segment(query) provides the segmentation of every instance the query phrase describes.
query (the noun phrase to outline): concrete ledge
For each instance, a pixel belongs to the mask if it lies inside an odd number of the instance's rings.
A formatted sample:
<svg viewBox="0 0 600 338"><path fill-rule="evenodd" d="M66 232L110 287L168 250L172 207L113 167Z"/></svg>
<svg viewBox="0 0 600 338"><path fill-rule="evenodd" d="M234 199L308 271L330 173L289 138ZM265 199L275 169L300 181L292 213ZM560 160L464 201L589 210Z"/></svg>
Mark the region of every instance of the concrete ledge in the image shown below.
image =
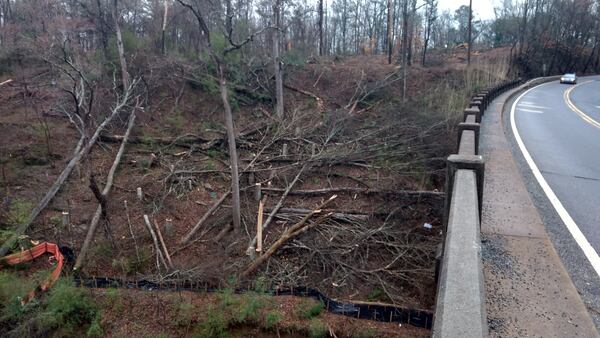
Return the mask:
<svg viewBox="0 0 600 338"><path fill-rule="evenodd" d="M476 138L475 131L471 130L463 130L459 131L458 142L458 155L475 155L476 149Z"/></svg>
<svg viewBox="0 0 600 338"><path fill-rule="evenodd" d="M481 213L482 207L484 174L485 164L482 156L478 155L462 155L454 154L447 157L446 191L445 210L445 215L447 216L449 212L449 207L453 198L455 193L452 189L454 185L454 180L456 171L462 169L473 170L477 175L476 188L479 196L477 205L479 209L479 213ZM446 217L447 221L450 218Z"/></svg>
<svg viewBox="0 0 600 338"><path fill-rule="evenodd" d="M446 337L450 338L461 337L486 337L488 333L485 305L485 297L481 253L478 207L477 183L475 171L462 169L456 171L453 189L455 195L451 202L440 278L441 282L438 287L437 302L433 332L433 337Z"/></svg>
<svg viewBox="0 0 600 338"><path fill-rule="evenodd" d="M462 122L458 124L458 128L459 138L457 143L458 145L458 154L463 155L479 155L479 145L480 123L474 123ZM462 153L461 151L461 145L463 144L463 140L464 135L472 135L470 134L465 134L464 131L473 131L472 141L470 143L466 143L465 146L468 146L468 153L466 148ZM471 148L471 143L472 145L472 151Z"/></svg>
<svg viewBox="0 0 600 338"><path fill-rule="evenodd" d="M515 87L522 82L518 79L492 87L473 96L468 108L464 110L463 122L458 124L458 154L450 155L447 160L446 194L444 216L445 239L441 252L441 263L439 268L436 264L436 276L439 276L437 297L433 331L433 337L483 337L488 335L487 319L485 309L485 290L481 257L480 225L483 197L483 188L485 164L482 156L479 155L479 137L481 117L493 99L506 89Z"/></svg>

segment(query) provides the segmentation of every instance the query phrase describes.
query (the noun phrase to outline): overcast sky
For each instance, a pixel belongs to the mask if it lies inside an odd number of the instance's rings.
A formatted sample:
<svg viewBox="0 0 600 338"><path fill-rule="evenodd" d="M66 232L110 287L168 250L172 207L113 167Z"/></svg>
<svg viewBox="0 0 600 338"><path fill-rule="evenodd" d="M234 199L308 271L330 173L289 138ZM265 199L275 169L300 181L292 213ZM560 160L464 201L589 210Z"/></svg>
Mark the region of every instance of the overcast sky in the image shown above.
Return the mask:
<svg viewBox="0 0 600 338"><path fill-rule="evenodd" d="M474 17L485 20L494 18L494 14L493 10L494 6L498 6L500 2L499 0L473 0L473 5ZM440 12L444 10L450 10L452 13L458 8L462 5L469 5L469 0L439 0L438 4L438 8Z"/></svg>

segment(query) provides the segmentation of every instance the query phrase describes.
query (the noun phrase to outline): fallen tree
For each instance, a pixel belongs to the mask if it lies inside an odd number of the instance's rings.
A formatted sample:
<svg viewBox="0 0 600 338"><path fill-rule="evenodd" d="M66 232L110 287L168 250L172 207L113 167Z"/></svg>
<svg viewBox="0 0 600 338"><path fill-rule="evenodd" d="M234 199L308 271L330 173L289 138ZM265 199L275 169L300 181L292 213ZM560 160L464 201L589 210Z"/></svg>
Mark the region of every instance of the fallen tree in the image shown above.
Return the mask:
<svg viewBox="0 0 600 338"><path fill-rule="evenodd" d="M4 242L0 248L0 256L4 256L8 253L18 240L18 238L24 234L39 214L55 196L69 176L75 166L92 148L98 139L102 131L119 113L130 101L132 85L125 92L111 112L97 128L84 147L85 136L82 136L76 147L72 158L51 187L42 199L31 212L24 223L18 226L14 233L8 240Z"/></svg>
<svg viewBox="0 0 600 338"><path fill-rule="evenodd" d="M307 223L312 216L316 214L321 213L321 209L338 197L334 195L322 203L315 209L305 216L298 222L286 230L277 241L273 243L265 253L254 260L245 270L242 274L243 279L247 277L254 272L257 268L277 251L283 245L292 238L308 230L309 229L322 223L332 214L328 213L319 217L314 223Z"/></svg>
<svg viewBox="0 0 600 338"><path fill-rule="evenodd" d="M101 199L105 200L111 190L114 178L114 175L123 155L127 141L133 127L136 116L134 111L130 116L126 132L120 147L107 177L105 186L101 193L102 197ZM80 268L82 264L90 244L94 237L97 226L101 218L102 213L105 212L101 202L97 208L91 222L85 239L73 269L76 270Z"/></svg>

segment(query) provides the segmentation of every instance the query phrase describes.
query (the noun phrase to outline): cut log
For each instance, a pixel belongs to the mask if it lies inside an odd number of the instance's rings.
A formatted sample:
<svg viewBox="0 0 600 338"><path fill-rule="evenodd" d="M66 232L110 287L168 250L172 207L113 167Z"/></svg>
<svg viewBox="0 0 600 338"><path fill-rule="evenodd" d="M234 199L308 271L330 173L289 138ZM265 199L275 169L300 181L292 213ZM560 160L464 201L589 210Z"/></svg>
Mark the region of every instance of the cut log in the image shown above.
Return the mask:
<svg viewBox="0 0 600 338"><path fill-rule="evenodd" d="M415 197L424 197L443 198L445 193L436 191L402 190L369 189L349 187L339 187L337 188L328 188L304 190L292 190L287 193L291 195L321 195L335 193L353 193L371 195L375 194L404 196ZM268 192L285 192L287 189L271 187L267 187L262 190Z"/></svg>
<svg viewBox="0 0 600 338"><path fill-rule="evenodd" d="M85 255L94 237L97 226L103 213L106 207L102 205L102 201L106 201L106 198L112 187L116 170L121 160L129 136L133 127L136 116L133 111L129 119L127 129L123 140L112 165L107 177L106 184L103 190L100 198L101 202L98 206L90 224L87 234L73 269L76 270L80 268L85 258Z"/></svg>
<svg viewBox="0 0 600 338"><path fill-rule="evenodd" d="M307 165L304 165L297 174L293 180L288 186L281 197L276 205L269 215L262 227L263 232L265 231L273 219L275 215L282 206L285 199L305 169ZM246 251L246 254L252 257L255 255L255 248L254 250L256 244L257 238L255 235L250 242Z"/></svg>
<svg viewBox="0 0 600 338"><path fill-rule="evenodd" d="M173 269L173 264L167 248L162 235L160 228L156 222L153 222L156 228L156 232L158 236L159 241L162 247L164 254L165 257L170 269Z"/></svg>
<svg viewBox="0 0 600 338"><path fill-rule="evenodd" d="M168 271L169 267L166 262L164 256L160 247L158 243L157 237L154 231L148 216L144 214L143 217L145 226L151 235L153 241L157 256L157 260L159 260L164 266Z"/></svg>
<svg viewBox="0 0 600 338"><path fill-rule="evenodd" d="M316 95L308 91L303 90L292 86L287 84L284 84L285 87L289 89L305 95L311 97L315 100L317 104L317 108L318 112L324 112L325 110L324 103L322 99Z"/></svg>
<svg viewBox="0 0 600 338"><path fill-rule="evenodd" d="M224 138L206 139L192 134L189 134L177 137L157 137L149 138L131 137L128 143L139 144L149 144L172 145L186 147L199 144L199 148L203 150L209 149L219 145L223 142ZM100 138L101 142L112 143L121 143L124 137L123 135L113 135L103 134Z"/></svg>
<svg viewBox="0 0 600 338"><path fill-rule="evenodd" d="M323 215L313 222L307 225L307 221L314 215L321 212L321 209L336 198L338 196L334 195L324 202L317 208L313 210L298 222L286 230L276 242L271 245L267 251L252 262L245 270L242 274L243 279L247 277L251 274L264 262L271 256L284 244L290 239L325 221L332 214L330 213Z"/></svg>
<svg viewBox="0 0 600 338"><path fill-rule="evenodd" d="M326 212L331 213L331 218L343 220L348 220L365 221L369 219L372 215L372 214L360 213L355 211L343 211L327 210ZM279 209L279 214L289 214L304 215L308 214L312 211L308 209L294 208L283 208ZM381 215L387 215L390 213L381 213ZM265 211L269 212L272 209L266 209ZM374 215L379 216L379 214L373 214Z"/></svg>
<svg viewBox="0 0 600 338"><path fill-rule="evenodd" d="M184 244L188 243L190 240L203 224L217 209L224 201L229 195L231 192L231 190L229 190L216 202L211 206L211 207L202 217L186 236L182 238L181 243Z"/></svg>

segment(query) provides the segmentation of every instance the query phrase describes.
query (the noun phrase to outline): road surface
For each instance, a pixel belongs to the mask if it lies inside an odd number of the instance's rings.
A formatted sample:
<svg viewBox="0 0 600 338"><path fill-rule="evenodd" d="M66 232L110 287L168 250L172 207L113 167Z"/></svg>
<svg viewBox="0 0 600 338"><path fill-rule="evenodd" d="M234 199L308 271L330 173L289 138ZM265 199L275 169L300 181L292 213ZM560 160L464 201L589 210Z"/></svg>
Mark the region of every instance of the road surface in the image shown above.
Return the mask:
<svg viewBox="0 0 600 338"><path fill-rule="evenodd" d="M578 85L564 85L556 81L537 86L518 96L505 113L507 128L512 134L515 146L515 153L519 153L528 187L547 227L556 249L588 308L598 322L600 311L600 211L600 76L579 78Z"/></svg>

